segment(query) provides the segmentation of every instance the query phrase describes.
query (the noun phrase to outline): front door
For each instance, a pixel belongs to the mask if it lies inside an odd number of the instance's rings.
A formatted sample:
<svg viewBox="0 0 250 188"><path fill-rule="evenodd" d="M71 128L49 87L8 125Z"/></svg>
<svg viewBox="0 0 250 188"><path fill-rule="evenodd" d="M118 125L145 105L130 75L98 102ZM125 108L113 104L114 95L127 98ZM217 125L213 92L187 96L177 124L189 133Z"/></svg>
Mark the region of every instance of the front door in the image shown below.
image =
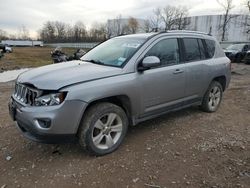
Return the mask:
<svg viewBox="0 0 250 188"><path fill-rule="evenodd" d="M185 83L186 77L185 64L181 64L180 60L178 40L175 38L168 38L156 41L152 47L147 52L144 57L151 56L157 56L161 62L161 66L147 70L141 73L138 73L138 77L140 85L141 95L141 102L143 107L142 112L142 116L146 115L150 115L180 103L185 96Z"/></svg>

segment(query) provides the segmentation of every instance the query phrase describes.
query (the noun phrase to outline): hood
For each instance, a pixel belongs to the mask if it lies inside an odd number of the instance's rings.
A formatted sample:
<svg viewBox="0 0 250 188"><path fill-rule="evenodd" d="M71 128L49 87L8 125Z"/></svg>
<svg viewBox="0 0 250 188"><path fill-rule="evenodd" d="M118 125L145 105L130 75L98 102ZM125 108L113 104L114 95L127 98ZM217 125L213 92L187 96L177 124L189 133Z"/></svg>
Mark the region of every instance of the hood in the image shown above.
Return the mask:
<svg viewBox="0 0 250 188"><path fill-rule="evenodd" d="M122 69L120 68L101 65L80 61L71 61L67 62L49 65L37 68L27 71L18 76L17 82L26 84L30 84L34 85L37 89L52 90L57 90L63 87L73 84L103 78L117 75L122 74Z"/></svg>

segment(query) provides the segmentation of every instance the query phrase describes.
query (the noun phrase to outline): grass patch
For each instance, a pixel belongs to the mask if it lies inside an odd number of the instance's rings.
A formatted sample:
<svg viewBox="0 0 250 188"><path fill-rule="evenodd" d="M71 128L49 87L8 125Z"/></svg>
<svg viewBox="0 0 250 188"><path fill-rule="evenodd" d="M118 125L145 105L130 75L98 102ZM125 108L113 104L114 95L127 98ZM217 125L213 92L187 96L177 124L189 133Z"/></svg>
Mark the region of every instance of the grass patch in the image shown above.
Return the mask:
<svg viewBox="0 0 250 188"><path fill-rule="evenodd" d="M6 53L2 59L1 57L0 64L0 71L10 70L24 68L37 67L52 64L53 62L51 58L51 52L55 49L51 47L13 47L13 53ZM74 48L63 48L64 52L69 55L73 55L73 53L77 50Z"/></svg>

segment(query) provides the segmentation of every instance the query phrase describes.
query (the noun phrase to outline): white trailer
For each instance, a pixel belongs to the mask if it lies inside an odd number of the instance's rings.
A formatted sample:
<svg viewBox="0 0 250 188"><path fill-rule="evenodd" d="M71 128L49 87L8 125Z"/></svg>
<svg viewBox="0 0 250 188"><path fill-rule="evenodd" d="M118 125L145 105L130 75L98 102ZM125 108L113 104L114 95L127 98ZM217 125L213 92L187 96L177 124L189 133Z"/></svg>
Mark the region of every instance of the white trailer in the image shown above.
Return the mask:
<svg viewBox="0 0 250 188"><path fill-rule="evenodd" d="M43 46L43 42L41 41L25 40L2 40L1 43L4 44L11 46Z"/></svg>

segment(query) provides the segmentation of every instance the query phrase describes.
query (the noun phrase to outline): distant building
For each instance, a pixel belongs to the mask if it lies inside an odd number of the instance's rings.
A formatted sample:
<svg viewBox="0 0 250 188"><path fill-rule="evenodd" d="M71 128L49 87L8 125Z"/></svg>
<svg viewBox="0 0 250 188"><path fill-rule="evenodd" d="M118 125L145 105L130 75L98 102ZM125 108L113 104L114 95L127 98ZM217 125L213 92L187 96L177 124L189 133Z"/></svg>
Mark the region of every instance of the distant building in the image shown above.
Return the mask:
<svg viewBox="0 0 250 188"><path fill-rule="evenodd" d="M10 46L43 46L43 42L41 41L25 40L2 40L1 42L2 44L6 44Z"/></svg>
<svg viewBox="0 0 250 188"><path fill-rule="evenodd" d="M206 16L195 16L186 18L191 23L185 28L188 30L202 31L203 32L210 33L217 38L217 40L221 41L222 29L219 29L222 24L223 24L223 20L224 16L222 15L208 15ZM237 15L236 17L232 18L228 25L228 28L225 37L227 42L228 41L232 42L249 41L250 39L250 33L248 34L246 33L247 29L246 22L250 20L250 16L248 15Z"/></svg>
<svg viewBox="0 0 250 188"><path fill-rule="evenodd" d="M130 34L130 32L128 26L129 22L129 18L119 18L117 19L108 19L107 23L108 37L113 37L126 34ZM145 32L143 28L144 28L145 20L143 19L137 19L136 17L137 24L138 22L138 27L136 33L141 33Z"/></svg>

